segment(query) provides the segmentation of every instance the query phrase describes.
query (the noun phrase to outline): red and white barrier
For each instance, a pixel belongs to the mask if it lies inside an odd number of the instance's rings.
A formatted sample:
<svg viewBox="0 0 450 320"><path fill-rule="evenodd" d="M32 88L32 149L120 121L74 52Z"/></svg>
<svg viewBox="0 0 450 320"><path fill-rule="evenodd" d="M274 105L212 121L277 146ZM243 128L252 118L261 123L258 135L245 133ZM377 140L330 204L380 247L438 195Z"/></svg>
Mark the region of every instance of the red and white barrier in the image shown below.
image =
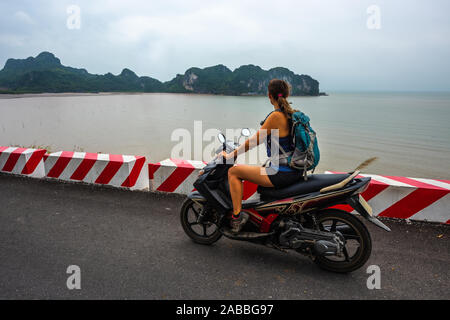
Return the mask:
<svg viewBox="0 0 450 320"><path fill-rule="evenodd" d="M0 146L0 171L3 172L24 175L37 178L40 178L45 176L44 164L43 159L46 150L40 149L22 148L16 147L12 147Z"/></svg>
<svg viewBox="0 0 450 320"><path fill-rule="evenodd" d="M149 163L149 177L152 191L159 191L186 194L190 193L193 189L193 183L196 179L200 170L205 166L205 163L201 161L174 159L167 159L157 163Z"/></svg>
<svg viewBox="0 0 450 320"><path fill-rule="evenodd" d="M45 177L69 181L75 181L119 187L128 188L132 190L149 190L148 170L145 157L138 156L103 154L79 152L60 151L48 155L44 163L45 167Z"/></svg>
<svg viewBox="0 0 450 320"><path fill-rule="evenodd" d="M358 177L372 177L371 183L368 188L362 195L372 206L374 214L378 216L444 223L450 224L450 181L426 179L362 174ZM149 175L151 182L151 190L187 194L194 190L193 183L197 178L200 170L206 165L202 161L197 161L174 159L169 159L149 165ZM244 200L257 197L257 185L244 181ZM340 205L339 208L352 212L352 208L347 205ZM338 173L328 171L325 173Z"/></svg>
<svg viewBox="0 0 450 320"><path fill-rule="evenodd" d="M157 163L149 163L149 177L151 181L151 190L154 191L170 192L174 193L187 194L194 190L193 184L197 178L200 170L207 164L201 161L176 159L170 158ZM244 181L244 200L250 199L252 197L257 195L256 191L257 185L246 181Z"/></svg>
<svg viewBox="0 0 450 320"><path fill-rule="evenodd" d="M362 174L358 177L371 177L371 181L368 188L362 195L373 208L374 215L382 217L386 217L406 219L435 222L450 224L450 181L442 180L390 176L386 176L367 174ZM341 209L351 212L354 210L349 206L340 206ZM328 171L325 173L338 173Z"/></svg>
<svg viewBox="0 0 450 320"><path fill-rule="evenodd" d="M70 181L76 181L127 188L133 190L149 190L187 194L194 190L193 183L197 179L199 171L205 166L205 162L176 159L169 159L156 163L149 163L147 167L145 157L135 156L62 151L46 155L46 150L14 147L0 147L0 172L19 174L37 178L45 177ZM372 177L371 183L368 188L362 195L372 206L374 214L378 216L444 223L450 224L450 181L444 180L400 177L362 174L359 177ZM244 200L257 197L257 185L244 181ZM351 206L343 205L338 208L353 212ZM338 173L326 171L326 173Z"/></svg>

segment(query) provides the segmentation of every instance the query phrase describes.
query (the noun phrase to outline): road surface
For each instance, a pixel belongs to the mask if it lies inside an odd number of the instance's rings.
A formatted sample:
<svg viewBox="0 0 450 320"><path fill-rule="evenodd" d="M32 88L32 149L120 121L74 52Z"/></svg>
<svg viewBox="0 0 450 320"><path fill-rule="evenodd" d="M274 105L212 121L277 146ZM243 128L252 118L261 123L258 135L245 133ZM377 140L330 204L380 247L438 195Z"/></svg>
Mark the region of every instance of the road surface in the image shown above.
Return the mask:
<svg viewBox="0 0 450 320"><path fill-rule="evenodd" d="M450 230L449 226L386 221L393 231L388 233L376 227L369 225L373 240L372 257L362 269L347 275L329 273L318 268L308 258L292 253L288 254L267 248L223 238L213 246L204 246L193 243L184 233L179 222L178 211L183 200L180 196L128 191L84 185L54 182L0 174L0 299L307 299L450 299ZM69 265L78 265L81 271L81 290L69 290L65 284L69 276L66 272ZM369 265L379 265L381 272L381 289L368 290L366 283L369 275L366 270Z"/></svg>

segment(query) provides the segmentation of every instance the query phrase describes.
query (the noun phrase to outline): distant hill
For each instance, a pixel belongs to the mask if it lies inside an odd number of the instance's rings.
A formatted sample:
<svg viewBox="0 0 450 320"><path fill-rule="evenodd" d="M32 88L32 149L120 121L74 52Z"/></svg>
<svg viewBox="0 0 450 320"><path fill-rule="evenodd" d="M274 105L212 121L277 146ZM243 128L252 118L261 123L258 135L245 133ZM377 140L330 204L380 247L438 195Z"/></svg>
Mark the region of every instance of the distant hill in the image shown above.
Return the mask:
<svg viewBox="0 0 450 320"><path fill-rule="evenodd" d="M219 65L205 68L190 68L183 75L179 74L173 79L164 83L156 79L146 76L138 77L132 70L124 69L118 76L110 73L103 75L90 74L84 69L78 69L62 65L59 59L49 52L42 52L38 56L25 59L8 59L4 67L0 72L0 93L80 92L158 92L214 94L233 95L266 95L268 82L273 78L284 79L292 85L292 95L303 96L319 96L319 82L307 75L297 75L288 69L279 67L266 70L254 65L248 65L242 66L232 71L223 65Z"/></svg>

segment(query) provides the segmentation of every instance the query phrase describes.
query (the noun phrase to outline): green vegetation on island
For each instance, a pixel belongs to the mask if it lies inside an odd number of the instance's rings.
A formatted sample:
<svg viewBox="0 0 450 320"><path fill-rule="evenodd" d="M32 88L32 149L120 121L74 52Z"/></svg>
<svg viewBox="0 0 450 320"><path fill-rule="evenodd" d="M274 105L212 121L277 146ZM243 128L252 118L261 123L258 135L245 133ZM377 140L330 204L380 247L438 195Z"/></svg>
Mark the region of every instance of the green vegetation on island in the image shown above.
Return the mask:
<svg viewBox="0 0 450 320"><path fill-rule="evenodd" d="M292 87L292 95L299 96L315 96L320 95L319 88L319 82L307 75L298 75L286 68L279 67L266 70L254 65L244 65L232 71L223 65L219 65L205 68L190 68L183 74L179 74L172 80L165 82L146 76L138 77L132 70L124 69L118 76L110 73L102 75L90 74L84 69L78 69L62 65L59 59L49 52L42 52L38 56L25 59L8 59L4 67L0 72L0 93L27 93L100 92L157 92L214 94L233 95L266 95L268 82L274 78L284 79L289 82Z"/></svg>

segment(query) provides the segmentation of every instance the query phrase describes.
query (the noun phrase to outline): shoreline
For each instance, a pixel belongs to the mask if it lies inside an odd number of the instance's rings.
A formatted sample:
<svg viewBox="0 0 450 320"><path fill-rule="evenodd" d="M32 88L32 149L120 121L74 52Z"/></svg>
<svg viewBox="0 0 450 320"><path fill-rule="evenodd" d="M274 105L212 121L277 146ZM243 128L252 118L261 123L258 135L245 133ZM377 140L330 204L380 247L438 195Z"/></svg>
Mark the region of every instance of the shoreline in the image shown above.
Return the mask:
<svg viewBox="0 0 450 320"><path fill-rule="evenodd" d="M184 93L178 92L60 92L56 93L48 92L43 92L41 93L0 93L0 99L12 99L40 97L61 97L94 96L132 95L151 95L155 94L180 95L210 96L237 97L264 97L267 95L251 95L247 94L239 95L214 94L204 93L198 93L188 92ZM436 94L449 95L450 92L442 91L423 91L425 92L417 91L345 91L330 91L332 92L322 93L316 96L304 96L294 95L289 97L302 98L307 98L328 97L337 94L389 94Z"/></svg>
<svg viewBox="0 0 450 320"><path fill-rule="evenodd" d="M142 94L144 93L124 92L100 92L96 93L94 92L90 93L70 92L66 92L62 93L10 93L0 94L0 99L11 99L20 98L43 97L62 97L85 96L95 96L122 95L127 94L131 95L136 94Z"/></svg>
<svg viewBox="0 0 450 320"><path fill-rule="evenodd" d="M264 97L267 95L252 95L248 94L238 95L214 94L208 93L201 93L187 92L183 93L179 92L64 92L58 93L45 92L41 93L4 93L0 94L0 99L32 98L33 97L65 97L88 96L101 96L124 95L140 95L163 94L189 95L210 96L238 97ZM289 97L303 97L307 98L329 96L328 92L314 96L309 96L307 95L303 96L295 95Z"/></svg>

